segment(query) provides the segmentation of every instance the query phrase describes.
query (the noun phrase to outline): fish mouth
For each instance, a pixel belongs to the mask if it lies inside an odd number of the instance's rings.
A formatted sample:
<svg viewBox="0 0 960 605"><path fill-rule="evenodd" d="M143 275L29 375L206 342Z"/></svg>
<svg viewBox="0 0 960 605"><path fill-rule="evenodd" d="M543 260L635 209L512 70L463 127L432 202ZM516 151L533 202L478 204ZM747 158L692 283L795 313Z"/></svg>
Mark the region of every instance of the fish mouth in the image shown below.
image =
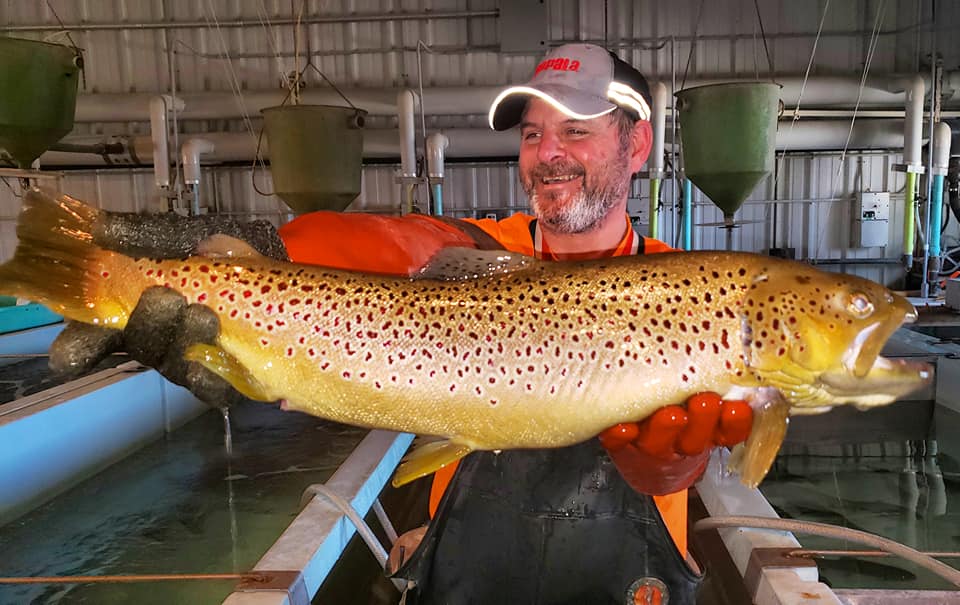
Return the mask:
<svg viewBox="0 0 960 605"><path fill-rule="evenodd" d="M850 403L859 408L865 408L892 403L930 384L934 375L933 367L930 363L903 359L891 359L876 355L869 370L862 375L842 370L824 373L819 378L822 388L832 396L832 403Z"/></svg>

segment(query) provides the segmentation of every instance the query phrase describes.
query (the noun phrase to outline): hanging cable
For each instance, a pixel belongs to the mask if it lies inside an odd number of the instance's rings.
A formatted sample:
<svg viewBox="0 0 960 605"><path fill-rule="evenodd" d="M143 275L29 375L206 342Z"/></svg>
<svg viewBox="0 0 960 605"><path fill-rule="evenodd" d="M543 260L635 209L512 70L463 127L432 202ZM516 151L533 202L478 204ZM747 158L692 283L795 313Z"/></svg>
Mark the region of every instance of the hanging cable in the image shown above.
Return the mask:
<svg viewBox="0 0 960 605"><path fill-rule="evenodd" d="M800 117L800 104L804 94L805 90L816 54L818 45L830 4L830 0L826 0L823 9L811 52L802 82L796 104L794 108L790 125L788 131L787 141L789 141L789 136ZM774 182L774 192L776 192L780 176L783 171L783 165L788 146L785 144L780 156L780 160Z"/></svg>
<svg viewBox="0 0 960 605"><path fill-rule="evenodd" d="M877 44L879 40L879 33L885 9L885 0L880 0L871 37L868 46L868 50L860 83L857 97L846 140L843 149L841 153L837 176L840 174L852 134L857 114L862 98L863 92Z"/></svg>
<svg viewBox="0 0 960 605"><path fill-rule="evenodd" d="M704 6L704 0L700 0L697 14L695 22L693 34L691 39L688 57L681 82L680 91L684 88L686 80L696 45L696 38L698 33Z"/></svg>
<svg viewBox="0 0 960 605"><path fill-rule="evenodd" d="M755 7L763 44L767 59L770 79L773 81L774 68L772 59L765 33L759 6L758 0L754 0Z"/></svg>

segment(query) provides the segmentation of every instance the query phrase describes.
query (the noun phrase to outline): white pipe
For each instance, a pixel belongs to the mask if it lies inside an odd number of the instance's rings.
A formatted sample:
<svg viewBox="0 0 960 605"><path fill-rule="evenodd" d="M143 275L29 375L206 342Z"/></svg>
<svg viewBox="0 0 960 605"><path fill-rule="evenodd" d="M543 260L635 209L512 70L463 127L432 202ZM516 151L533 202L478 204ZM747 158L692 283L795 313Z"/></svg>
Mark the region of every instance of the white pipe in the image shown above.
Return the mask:
<svg viewBox="0 0 960 605"><path fill-rule="evenodd" d="M946 174L949 166L952 132L950 126L943 122L939 122L935 127L933 141L933 174Z"/></svg>
<svg viewBox="0 0 960 605"><path fill-rule="evenodd" d="M237 119L246 115L254 115L263 108L279 105L285 94L284 90L244 90L242 102L231 92L198 92L177 94L185 103L185 108L178 116L179 120ZM78 96L75 117L75 122L120 122L145 121L149 119L148 104L153 95L145 93L82 94ZM486 115L491 103L502 90L502 86L460 87L424 88L424 98L429 99L429 115ZM803 107L853 107L859 91L859 78L822 76L808 79L802 101ZM860 108L903 106L905 97L904 88L905 76L896 74L870 79L861 93ZM372 116L392 116L397 114L398 94L395 88L355 88L342 91L356 106L365 110ZM301 94L301 101L306 104L344 105L342 97L331 89L306 89ZM776 80L782 85L781 96L788 111L796 104L803 81L802 77L783 77ZM944 73L944 103L960 99L960 72ZM743 81L743 77L731 76L687 81L687 87L730 81Z"/></svg>
<svg viewBox="0 0 960 605"><path fill-rule="evenodd" d="M444 159L444 151L449 145L450 141L448 137L441 133L433 133L427 137L426 146L426 155L428 171L428 177L431 179L443 179L445 170Z"/></svg>
<svg viewBox="0 0 960 605"><path fill-rule="evenodd" d="M445 159L481 158L485 157L516 158L519 151L519 134L513 131L496 132L485 128L453 128L442 131L450 142L444 153ZM64 143L88 144L119 140L125 143L125 152L105 158L99 155L67 153L48 151L41 156L42 165L49 166L149 165L152 157L152 142L149 136L121 137L84 137L65 138ZM778 128L776 147L792 151L835 150L843 148L850 124L848 120L799 121L791 128ZM850 141L849 149L900 149L903 145L902 120L894 119L857 120ZM210 163L252 161L256 148L256 141L246 133L205 133L202 138L211 141L216 149L204 159ZM399 133L397 129L370 129L363 132L363 158L395 159L400 157ZM267 140L261 144L261 153L267 154Z"/></svg>
<svg viewBox="0 0 960 605"><path fill-rule="evenodd" d="M152 153L156 187L163 189L170 188L170 159L168 147L168 126L167 117L169 111L179 111L183 109L183 100L169 95L159 95L151 98L149 104L150 129L152 142Z"/></svg>
<svg viewBox="0 0 960 605"><path fill-rule="evenodd" d="M913 78L908 88L905 104L903 162L909 172L921 172L922 160L921 156L922 148L922 136L923 102L925 94L925 86L923 78L918 75Z"/></svg>
<svg viewBox="0 0 960 605"><path fill-rule="evenodd" d="M653 140L652 147L648 163L649 170L652 178L657 178L661 177L665 167L664 156L667 101L667 89L664 83L656 82L652 88L652 120Z"/></svg>
<svg viewBox="0 0 960 605"><path fill-rule="evenodd" d="M413 91L409 89L403 89L397 93L397 110L399 129L401 165L401 178L413 178L417 177L416 164L415 137L415 117L414 112L415 100Z"/></svg>
<svg viewBox="0 0 960 605"><path fill-rule="evenodd" d="M188 185L194 185L199 183L201 179L200 166L200 155L213 153L216 148L214 143L210 140L200 137L194 137L188 139L183 143L181 153L181 162L183 166L184 174L184 183Z"/></svg>

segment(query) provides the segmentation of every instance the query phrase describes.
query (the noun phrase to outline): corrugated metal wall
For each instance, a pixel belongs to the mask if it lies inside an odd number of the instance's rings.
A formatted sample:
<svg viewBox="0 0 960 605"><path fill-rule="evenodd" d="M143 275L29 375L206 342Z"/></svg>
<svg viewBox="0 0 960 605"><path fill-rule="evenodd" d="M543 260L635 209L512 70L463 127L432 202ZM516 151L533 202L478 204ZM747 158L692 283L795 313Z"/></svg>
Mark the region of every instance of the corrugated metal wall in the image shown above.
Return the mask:
<svg viewBox="0 0 960 605"><path fill-rule="evenodd" d="M246 2L237 0L65 1L8 0L0 5L0 21L16 35L67 40L53 31L18 31L27 26L81 23L194 22L183 28L76 31L70 37L86 53L85 93L169 92L171 80L170 57L174 62L177 91L272 89L295 66L294 47L309 50L316 68L342 87L417 86L419 40L435 48L420 55L424 86L495 85L525 80L540 54L501 55L495 0L307 0L305 14L329 19L376 14L471 12L471 18L397 19L309 24L298 42L291 26L276 23L292 16L290 1ZM771 179L759 186L737 217L749 223L734 230L734 248L760 251L774 246L795 248L800 258L899 258L903 178L890 167L900 159L898 154L853 153L840 162L838 154L791 154L781 162L776 196ZM652 78L667 81L721 74L763 78L770 74L753 0L699 0L647 1L558 0L547 2L549 41L589 40L608 43ZM928 0L854 0L831 2L811 73L860 77L873 25L881 29L870 73L914 72L930 45ZM453 216L503 216L527 206L512 162L450 164L444 188L444 209ZM803 75L825 2L768 1L759 3L774 71L782 74ZM149 172L141 170L104 170L66 173L63 190L111 209L135 211L152 210L161 206ZM217 211L255 215L280 222L289 216L281 203L254 191L249 167L215 167L206 172L203 188ZM892 192L894 213L890 226L891 245L884 249L849 249L852 198L859 189ZM398 213L401 197L393 165L369 165L364 169L363 192L350 210ZM13 189L0 185L0 255L7 258L14 247L13 222L19 203ZM960 25L960 3L938 2L939 39L944 40ZM146 123L78 124L77 133L148 133ZM668 180L662 192L665 210L663 239L676 240L676 193ZM902 274L897 266L852 266L847 269L890 283ZM713 226L698 226L695 247L723 247L724 231ZM697 192L695 224L721 221L720 213ZM481 125L483 116L432 117L426 125L458 123ZM243 129L240 123L189 123L184 131ZM960 47L944 43L938 45L949 69L960 63ZM648 191L646 181L636 181L632 196L645 212ZM261 190L270 190L269 175L258 170L256 180ZM223 23L239 19L254 24L248 27L224 27ZM321 85L315 70L306 71L309 86ZM686 66L694 32L698 35L688 70Z"/></svg>

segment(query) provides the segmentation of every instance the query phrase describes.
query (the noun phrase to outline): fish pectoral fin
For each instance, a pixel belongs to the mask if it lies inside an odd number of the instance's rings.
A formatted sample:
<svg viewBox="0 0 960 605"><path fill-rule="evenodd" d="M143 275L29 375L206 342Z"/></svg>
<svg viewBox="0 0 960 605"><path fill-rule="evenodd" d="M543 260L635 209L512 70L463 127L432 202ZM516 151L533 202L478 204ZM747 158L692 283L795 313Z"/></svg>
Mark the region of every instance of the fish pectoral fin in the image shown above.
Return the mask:
<svg viewBox="0 0 960 605"><path fill-rule="evenodd" d="M447 247L441 249L432 256L426 264L411 276L415 279L431 279L445 281L461 281L507 274L532 269L541 265L542 261L517 253L500 250L482 250L460 247Z"/></svg>
<svg viewBox="0 0 960 605"><path fill-rule="evenodd" d="M736 472L740 475L742 483L754 489L767 474L780 448L787 430L790 404L776 389L765 388L759 390L751 402L754 412L754 420L750 434L745 443L737 446L734 450L728 465L729 470Z"/></svg>
<svg viewBox="0 0 960 605"><path fill-rule="evenodd" d="M253 400L270 402L276 399L265 394L266 390L260 382L234 357L218 346L200 343L192 345L186 349L184 356L186 360L196 362L225 380L238 391L245 396Z"/></svg>
<svg viewBox="0 0 960 605"><path fill-rule="evenodd" d="M245 241L223 234L219 233L208 237L203 240L198 244L195 252L197 255L212 258L257 258L264 256Z"/></svg>
<svg viewBox="0 0 960 605"><path fill-rule="evenodd" d="M447 440L430 442L417 447L404 458L395 473L392 482L393 487L399 487L414 480L432 473L462 458L473 451L472 447Z"/></svg>

